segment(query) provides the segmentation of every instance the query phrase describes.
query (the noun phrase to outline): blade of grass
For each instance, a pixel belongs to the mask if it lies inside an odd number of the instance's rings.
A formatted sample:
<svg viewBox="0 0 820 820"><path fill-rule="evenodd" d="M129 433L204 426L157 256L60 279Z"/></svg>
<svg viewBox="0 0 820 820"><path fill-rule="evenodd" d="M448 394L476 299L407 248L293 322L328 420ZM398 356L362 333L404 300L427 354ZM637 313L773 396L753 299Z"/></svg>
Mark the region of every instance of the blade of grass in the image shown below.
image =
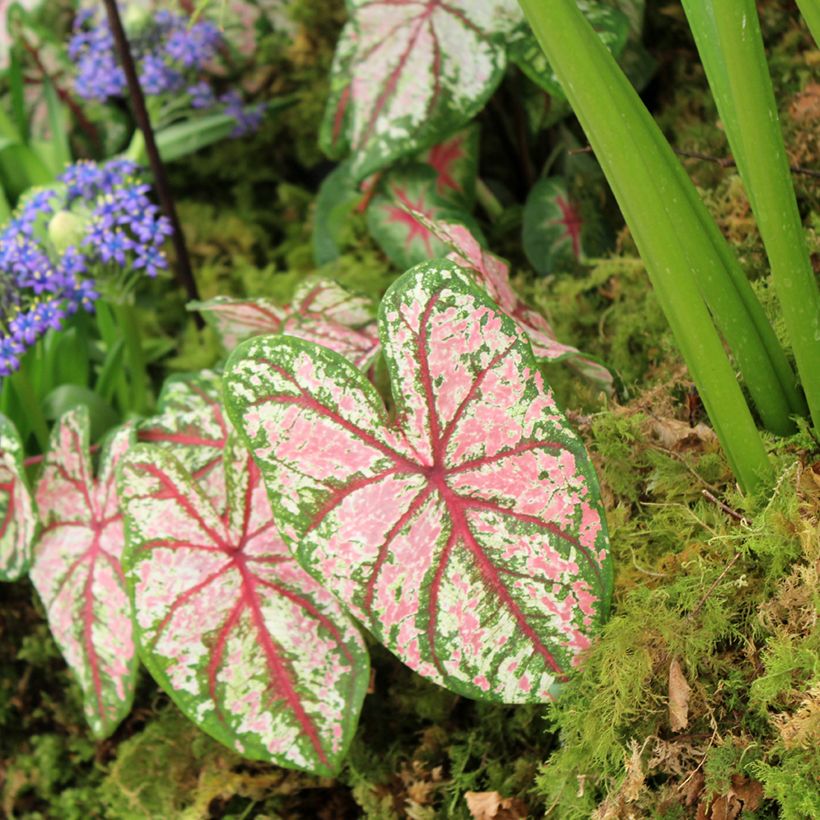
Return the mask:
<svg viewBox="0 0 820 820"><path fill-rule="evenodd" d="M43 85L48 117L50 133L55 160L56 174L61 173L66 165L70 164L72 158L69 140L69 131L66 120L64 108L60 100L53 83L49 78L44 76Z"/></svg>
<svg viewBox="0 0 820 820"><path fill-rule="evenodd" d="M728 138L751 203L770 262L772 279L782 310L815 428L820 430L820 293L816 285L792 183L789 163L779 125L777 107L769 73L754 0L738 0L730 4L713 0L684 0L683 4L709 79Z"/></svg>
<svg viewBox="0 0 820 820"><path fill-rule="evenodd" d="M763 444L701 294L705 287L723 312L724 333L753 347L751 361L747 350L735 351L744 355L750 389L754 378L758 406L780 422L788 422L788 405L767 352L697 213L655 134L656 125L614 61L572 0L555 0L547 5L533 0L519 0L607 176L645 262L657 294L740 485L748 492L773 479L773 474ZM762 380L774 397L770 402L759 386ZM761 375L753 369L752 363L764 371ZM678 163L668 148L673 163Z"/></svg>
<svg viewBox="0 0 820 820"><path fill-rule="evenodd" d="M817 46L820 48L820 3L816 0L796 0L797 5L806 24L809 29Z"/></svg>

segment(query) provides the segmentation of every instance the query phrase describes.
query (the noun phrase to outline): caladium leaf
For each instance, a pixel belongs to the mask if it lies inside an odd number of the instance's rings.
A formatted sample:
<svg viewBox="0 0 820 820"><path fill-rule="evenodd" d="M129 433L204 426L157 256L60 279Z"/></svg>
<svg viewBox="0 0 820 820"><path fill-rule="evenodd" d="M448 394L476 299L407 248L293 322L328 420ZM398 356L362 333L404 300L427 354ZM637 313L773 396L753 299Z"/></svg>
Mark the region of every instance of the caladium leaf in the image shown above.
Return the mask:
<svg viewBox="0 0 820 820"><path fill-rule="evenodd" d="M613 581L597 480L580 439L570 429L539 372L529 346L514 324L454 263L439 261L420 265L392 285L380 308L380 330L398 421L392 425L377 391L339 355L299 340L270 336L248 341L232 355L225 378L226 409L236 428L243 432L262 471L283 537L295 547L300 563L337 595L380 641L417 672L466 696L509 702L542 701L554 695L607 611Z"/></svg>
<svg viewBox="0 0 820 820"><path fill-rule="evenodd" d="M207 302L191 303L190 307L199 311L216 329L227 351L231 350L242 340L257 335L281 333L309 340L332 349L349 359L357 366L365 368L371 364L378 347L372 304L367 298L351 293L330 279L303 283L297 290L292 304L283 308L277 308L267 300L218 297Z"/></svg>
<svg viewBox="0 0 820 820"><path fill-rule="evenodd" d="M531 190L523 213L523 246L528 259L538 273L544 275L559 269L573 270L590 255L600 252L605 244L602 222L595 209L586 208L571 196L565 179L558 177L542 178Z"/></svg>
<svg viewBox="0 0 820 820"><path fill-rule="evenodd" d="M101 450L99 476L95 481L89 451L89 422L87 408L81 406L64 415L52 431L51 442L36 491L36 499L43 528L37 542L30 577L46 609L51 632L83 690L85 715L95 737L107 738L129 712L133 698L138 661L132 633L131 610L120 565L125 535L115 485L115 466L132 444L134 431L128 426L115 432Z"/></svg>
<svg viewBox="0 0 820 820"><path fill-rule="evenodd" d="M367 210L367 220L371 235L394 264L404 270L420 262L443 255L446 248L424 222L415 218L414 213L421 213L429 220L445 219L450 222L470 224L474 231L478 229L472 217L465 211L453 210L449 198L438 193L438 175L431 167L416 163L402 166L389 173L381 182L380 191L373 198Z"/></svg>
<svg viewBox="0 0 820 820"><path fill-rule="evenodd" d="M525 304L518 298L509 281L509 268L506 262L484 249L479 241L464 226L440 221L433 222L414 212L415 217L432 231L446 247L449 252L448 258L460 266L469 270L474 274L479 285L487 291L495 303L518 324L519 328L528 336L535 358L553 362L564 361L590 380L597 382L607 391L613 388L613 375L604 365L573 347L559 342L553 329L545 317Z"/></svg>
<svg viewBox="0 0 820 820"><path fill-rule="evenodd" d="M510 58L524 73L528 78L556 98L565 99L565 94L544 53L527 24L523 24L512 34L509 51ZM630 33L630 20L624 13L613 7L591 0L577 0L579 7L610 52L616 57L623 51Z"/></svg>
<svg viewBox="0 0 820 820"><path fill-rule="evenodd" d="M25 575L31 559L31 548L37 529L37 513L27 481L24 464L24 448L14 424L6 416L0 415L0 581L14 581Z"/></svg>
<svg viewBox="0 0 820 820"><path fill-rule="evenodd" d="M336 600L300 567L278 535L259 471L246 448L232 435L224 452L228 501L226 512L216 509L182 465L167 452L141 444L124 459L120 475L120 493L125 511L128 542L125 563L141 656L147 668L185 714L210 735L245 756L322 774L332 774L338 767L352 738L369 678L367 651L359 634Z"/></svg>
<svg viewBox="0 0 820 820"><path fill-rule="evenodd" d="M439 198L451 208L469 211L474 207L478 169L479 147L479 129L477 124L473 124L420 154L418 158L419 162L431 166L436 174L436 192Z"/></svg>
<svg viewBox="0 0 820 820"><path fill-rule="evenodd" d="M336 260L341 255L341 249L345 244L345 238L350 232L350 224L351 218L358 205L362 202L363 196L352 178L349 162L345 162L336 167L322 182L316 200L313 224L312 241L314 260L318 267Z"/></svg>
<svg viewBox="0 0 820 820"><path fill-rule="evenodd" d="M522 12L513 0L348 0L350 19L342 31L333 68L330 96L320 137L321 146L332 157L340 157L352 149L352 169L358 181L400 159L432 146L468 123L483 107L503 77L506 64L506 37L523 21Z"/></svg>
<svg viewBox="0 0 820 820"><path fill-rule="evenodd" d="M223 415L221 397L221 377L213 371L204 370L196 374L185 374L168 378L164 384L158 402L157 414L140 425L138 436L140 441L159 445L171 451L198 481L214 504L222 508L226 502L226 490L223 463L223 452L231 428Z"/></svg>

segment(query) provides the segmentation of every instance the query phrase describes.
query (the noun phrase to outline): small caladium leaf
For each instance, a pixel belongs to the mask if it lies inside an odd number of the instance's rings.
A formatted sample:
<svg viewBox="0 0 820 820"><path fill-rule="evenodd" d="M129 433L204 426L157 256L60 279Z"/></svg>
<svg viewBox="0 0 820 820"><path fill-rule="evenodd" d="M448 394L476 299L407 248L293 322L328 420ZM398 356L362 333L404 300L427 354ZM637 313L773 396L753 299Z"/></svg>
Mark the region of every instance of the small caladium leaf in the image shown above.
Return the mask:
<svg viewBox="0 0 820 820"><path fill-rule="evenodd" d="M99 463L99 478L95 479L89 454L89 421L87 408L81 406L64 415L52 431L51 443L35 495L43 528L37 542L30 577L46 609L50 630L83 691L85 715L95 737L107 738L129 712L133 698L138 661L132 633L131 611L120 562L124 545L124 532L115 483L115 467L133 442L133 431L129 426L116 431L102 448Z"/></svg>
<svg viewBox="0 0 820 820"><path fill-rule="evenodd" d="M596 210L587 207L570 195L566 180L560 177L542 178L531 190L523 213L523 246L528 259L538 273L544 275L556 270L566 269L573 270L591 254L601 252L605 243L602 222Z"/></svg>
<svg viewBox="0 0 820 820"><path fill-rule="evenodd" d="M437 143L468 123L483 107L503 77L506 64L506 38L524 18L515 0L435 0L426 3L415 0L348 0L350 20L342 31L332 72L331 93L319 141L331 157L340 157L350 149L356 181Z"/></svg>
<svg viewBox="0 0 820 820"><path fill-rule="evenodd" d="M427 166L416 163L402 166L386 175L381 183L379 192L373 198L367 210L367 219L370 233L391 261L402 270L422 262L445 254L445 247L425 223L414 216L414 212L423 214L428 220L444 219L452 223L467 223L478 233L478 228L471 216L465 211L453 210L449 198L438 193L438 177L434 170Z"/></svg>
<svg viewBox="0 0 820 820"><path fill-rule="evenodd" d="M222 508L226 502L226 490L223 463L223 453L231 427L223 415L221 396L221 377L213 371L204 370L196 374L184 374L168 378L164 384L158 400L157 414L140 424L138 434L139 440L157 445L171 451L200 484L214 504Z"/></svg>
<svg viewBox="0 0 820 820"><path fill-rule="evenodd" d="M558 79L528 25L524 23L518 27L511 37L509 52L510 60L516 64L528 78L556 98L565 99L565 95ZM623 50L630 33L630 25L629 18L616 8L591 0L577 0L577 4L601 39L613 55L617 57Z"/></svg>
<svg viewBox="0 0 820 820"><path fill-rule="evenodd" d="M352 215L365 197L353 180L349 162L344 162L335 168L322 182L316 200L313 224L312 242L314 259L317 266L322 266L338 259L349 235Z"/></svg>
<svg viewBox="0 0 820 820"><path fill-rule="evenodd" d="M226 409L233 423L245 435L264 476L282 534L296 549L300 564L336 594L379 640L417 672L466 696L508 702L545 701L565 679L607 611L613 581L597 479L579 438L569 427L542 378L528 344L513 322L453 262L437 261L413 268L390 288L380 309L380 329L398 421L392 425L377 391L339 355L299 340L273 336L248 341L232 355L225 378Z"/></svg>
<svg viewBox="0 0 820 820"><path fill-rule="evenodd" d="M305 283L298 288L291 305L279 309L264 299L235 299L227 297L218 297L207 302L191 303L190 307L199 311L216 329L227 351L232 350L239 341L253 336L280 333L286 334L309 340L332 349L349 359L357 366L365 368L371 364L378 348L372 303L365 297L353 294L332 280L319 280Z"/></svg>
<svg viewBox="0 0 820 820"><path fill-rule="evenodd" d="M128 543L125 564L141 655L146 667L184 713L206 732L246 757L322 774L336 772L351 740L369 679L368 656L360 635L334 598L300 567L278 535L260 473L246 448L232 435L224 454L228 501L226 512L216 509L182 465L167 452L141 444L122 461L119 490L125 511Z"/></svg>
<svg viewBox="0 0 820 820"><path fill-rule="evenodd" d="M588 379L599 383L607 392L613 388L613 375L604 365L573 347L559 342L553 329L545 317L522 302L513 289L509 280L509 268L506 262L484 249L478 240L463 225L451 224L442 221L432 222L416 212L415 217L427 226L447 248L450 260L473 273L479 286L483 287L498 306L517 323L520 329L527 335L536 358L551 362L565 361Z"/></svg>
<svg viewBox="0 0 820 820"><path fill-rule="evenodd" d="M420 154L417 160L433 168L436 174L436 194L450 208L471 211L474 205L478 170L479 144L479 127L474 123Z"/></svg>
<svg viewBox="0 0 820 820"><path fill-rule="evenodd" d="M31 558L31 549L38 523L36 510L26 476L24 464L24 448L14 424L6 417L0 414L0 581L15 581L22 577L28 569Z"/></svg>

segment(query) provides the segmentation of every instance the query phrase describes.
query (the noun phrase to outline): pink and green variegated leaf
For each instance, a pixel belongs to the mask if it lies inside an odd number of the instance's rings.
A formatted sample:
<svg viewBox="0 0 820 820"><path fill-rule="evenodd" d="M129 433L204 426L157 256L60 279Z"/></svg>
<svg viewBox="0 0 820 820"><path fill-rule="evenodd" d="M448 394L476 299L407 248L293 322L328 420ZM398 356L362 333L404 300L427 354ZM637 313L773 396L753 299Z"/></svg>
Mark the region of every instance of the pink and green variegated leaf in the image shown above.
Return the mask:
<svg viewBox="0 0 820 820"><path fill-rule="evenodd" d="M573 270L591 254L601 252L606 244L602 220L596 210L584 206L570 194L566 180L560 177L551 177L540 180L531 190L523 213L523 247L528 259L538 273L544 275L563 269Z"/></svg>
<svg viewBox="0 0 820 820"><path fill-rule="evenodd" d="M320 137L321 145L334 158L351 149L354 178L359 181L396 161L436 144L469 122L480 111L502 79L506 65L506 37L522 22L522 14L515 0L349 0L350 20L341 33L331 80L331 92Z"/></svg>
<svg viewBox="0 0 820 820"><path fill-rule="evenodd" d="M420 154L418 158L420 162L433 168L437 175L436 192L441 200L451 208L471 211L475 202L476 184L478 171L479 141L480 132L478 126L474 123Z"/></svg>
<svg viewBox="0 0 820 820"><path fill-rule="evenodd" d="M382 181L379 192L373 198L367 210L367 219L370 233L391 261L399 268L405 270L420 262L441 256L446 252L445 246L424 222L415 217L414 213L423 215L429 220L445 220L449 222L470 224L474 231L479 231L472 217L465 211L458 211L453 209L448 198L440 195L437 189L439 179L435 171L428 166L415 163L400 167L388 173Z"/></svg>
<svg viewBox="0 0 820 820"><path fill-rule="evenodd" d="M31 558L31 549L37 527L37 515L25 473L23 446L15 426L8 418L0 414L0 581L15 581L22 577L28 569Z"/></svg>
<svg viewBox="0 0 820 820"><path fill-rule="evenodd" d="M184 374L168 378L164 384L159 398L157 414L139 425L138 437L140 441L157 445L172 452L201 485L213 503L221 507L226 503L226 491L223 464L223 453L231 427L223 415L221 396L221 377L213 371L204 370L196 374Z"/></svg>
<svg viewBox="0 0 820 820"><path fill-rule="evenodd" d="M259 470L246 448L232 435L224 452L228 500L226 512L216 510L188 472L167 452L141 444L121 464L120 491L126 517L127 545L125 564L141 656L147 668L185 714L206 732L246 757L322 774L336 772L354 733L369 677L368 655L360 635L331 593L325 590L299 566L277 532Z"/></svg>
<svg viewBox="0 0 820 820"><path fill-rule="evenodd" d="M277 316L270 309L272 303L259 299L242 300L225 297L218 297L207 302L193 303L192 307L201 312L218 330L227 351L233 350L239 341L258 335L281 333L309 340L334 350L362 368L370 366L379 349L372 302L363 296L351 293L331 279L303 283L297 290L292 305L277 309Z"/></svg>
<svg viewBox="0 0 820 820"><path fill-rule="evenodd" d="M486 250L465 226L441 221L432 221L420 214L414 213L415 217L437 236L449 252L448 259L472 272L478 284L485 289L496 304L517 323L520 329L527 335L536 358L551 362L567 361L569 365L587 378L598 383L606 390L612 390L614 381L612 374L604 365L573 347L559 342L551 325L541 314L529 307L518 298L509 281L509 268L506 262Z"/></svg>
<svg viewBox="0 0 820 820"><path fill-rule="evenodd" d="M225 351L231 351L242 341L252 336L278 332L287 314L285 309L267 298L241 299L219 296L205 302L190 302L187 306L189 310L199 312L216 333Z"/></svg>
<svg viewBox="0 0 820 820"><path fill-rule="evenodd" d="M129 712L133 698L138 661L132 631L131 611L121 564L125 533L116 490L115 466L133 444L133 430L130 426L117 430L101 449L99 477L95 479L89 454L89 421L87 409L83 405L63 416L53 430L50 445L35 496L43 529L36 544L30 577L44 605L53 637L82 688L85 715L95 737L107 738Z"/></svg>
<svg viewBox="0 0 820 820"><path fill-rule="evenodd" d="M579 438L569 427L542 378L528 344L513 322L453 263L438 260L410 270L389 289L380 309L380 333L391 379L397 422L391 423L378 392L340 356L299 340L269 337L247 341L230 359L225 379L226 408L234 424L244 434L263 473L282 535L296 548L300 564L335 593L380 641L417 672L466 696L508 702L545 701L568 676L608 610L612 581L608 543L596 476Z"/></svg>

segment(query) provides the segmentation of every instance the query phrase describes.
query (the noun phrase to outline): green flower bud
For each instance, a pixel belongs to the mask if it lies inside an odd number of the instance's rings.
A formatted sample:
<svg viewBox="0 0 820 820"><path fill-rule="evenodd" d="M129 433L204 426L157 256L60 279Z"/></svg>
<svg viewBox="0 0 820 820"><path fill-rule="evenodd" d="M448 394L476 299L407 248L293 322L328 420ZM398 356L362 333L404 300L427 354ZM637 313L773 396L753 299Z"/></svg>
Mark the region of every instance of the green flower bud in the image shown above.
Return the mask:
<svg viewBox="0 0 820 820"><path fill-rule="evenodd" d="M63 210L56 213L49 222L48 229L48 237L58 253L62 253L70 246L79 246L85 234L86 220L71 212Z"/></svg>

